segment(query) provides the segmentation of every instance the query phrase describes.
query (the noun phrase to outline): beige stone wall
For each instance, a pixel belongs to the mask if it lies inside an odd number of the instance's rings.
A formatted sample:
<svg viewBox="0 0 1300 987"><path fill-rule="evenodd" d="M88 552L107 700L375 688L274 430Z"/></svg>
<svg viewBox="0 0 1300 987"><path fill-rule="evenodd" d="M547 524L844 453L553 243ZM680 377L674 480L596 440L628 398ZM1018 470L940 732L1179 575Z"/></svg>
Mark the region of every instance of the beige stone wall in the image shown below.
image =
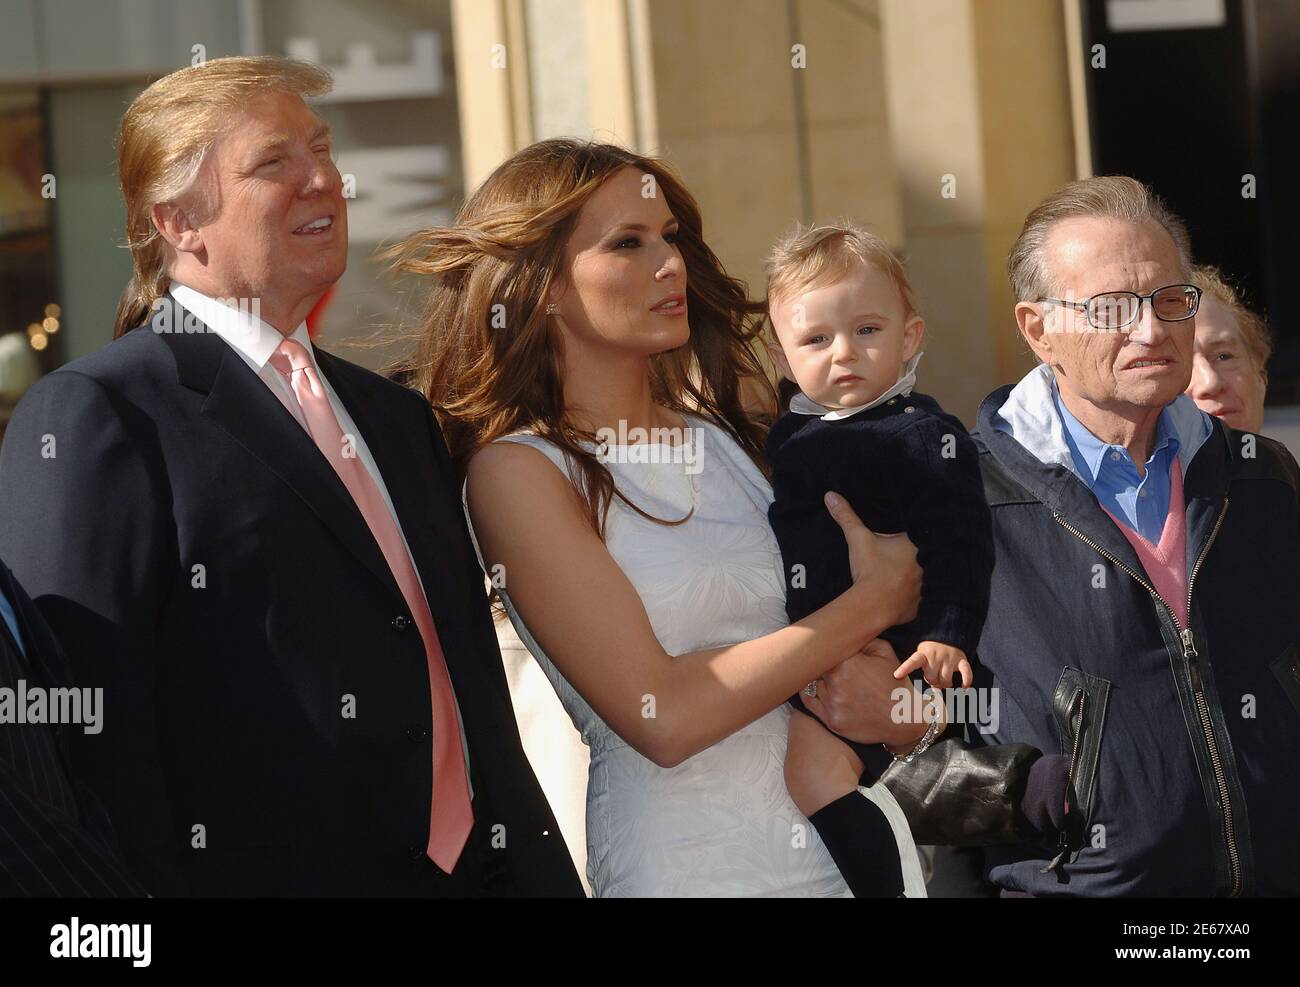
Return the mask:
<svg viewBox="0 0 1300 987"><path fill-rule="evenodd" d="M852 215L895 243L902 233L898 186L889 149L879 21L875 3L798 0L792 12L785 0L747 0L742 4L671 0L655 0L649 7L660 152L677 167L702 205L709 242L733 274L746 280L755 296L763 292L762 257L775 239L795 223ZM804 45L805 69L791 67L794 44Z"/></svg>
<svg viewBox="0 0 1300 987"><path fill-rule="evenodd" d="M978 64L985 182L984 246L990 295L989 321L995 349L995 368L1000 382L1015 379L1027 372L1035 362L1016 332L1012 313L1014 301L1005 272L1005 259L1029 211L1051 190L1079 176L1071 98L1065 5L1034 0L979 0L975 5L975 43L979 56Z"/></svg>
<svg viewBox="0 0 1300 987"><path fill-rule="evenodd" d="M466 181L470 188L505 156L532 139L563 134L614 141L664 156L678 169L703 207L706 236L731 273L745 280L756 297L763 292L762 259L774 240L795 223L851 216L887 238L907 259L929 330L920 384L970 425L980 399L996 385L1016 379L1032 364L1014 331L1012 302L1003 271L1006 253L1031 205L1077 173L1078 86L1072 105L1067 38L1077 41L1075 0L580 0L453 0ZM508 71L489 69L485 52L495 40L507 44L512 59ZM803 68L792 66L794 45L802 45Z"/></svg>
<svg viewBox="0 0 1300 987"><path fill-rule="evenodd" d="M658 0L649 6L660 151L679 168L704 208L707 236L727 267L761 293L761 259L774 238L796 221L825 221L844 214L866 224L890 241L907 259L929 327L921 384L970 424L980 399L997 384L1018 378L1031 364L1015 337L1003 261L1027 210L1043 195L1075 174L1063 5L1041 0L749 0L743 4ZM804 45L805 68L792 68L791 46ZM946 175L954 176L956 198L941 195Z"/></svg>
<svg viewBox="0 0 1300 987"><path fill-rule="evenodd" d="M884 0L882 15L893 150L899 174L904 222L903 247L921 310L927 321L926 356L919 371L920 389L936 396L944 406L971 426L976 403L997 379L989 321L991 285L984 247L984 220L987 204L974 13L965 0L903 0Z"/></svg>
<svg viewBox="0 0 1300 987"><path fill-rule="evenodd" d="M927 316L930 336L922 385L970 425L980 400L993 386L1019 378L1033 363L1015 333L1012 298L1005 276L1005 258L1028 210L1050 190L1076 176L1063 5L1036 0L883 0L888 92L897 165L902 178L906 251L915 285Z"/></svg>

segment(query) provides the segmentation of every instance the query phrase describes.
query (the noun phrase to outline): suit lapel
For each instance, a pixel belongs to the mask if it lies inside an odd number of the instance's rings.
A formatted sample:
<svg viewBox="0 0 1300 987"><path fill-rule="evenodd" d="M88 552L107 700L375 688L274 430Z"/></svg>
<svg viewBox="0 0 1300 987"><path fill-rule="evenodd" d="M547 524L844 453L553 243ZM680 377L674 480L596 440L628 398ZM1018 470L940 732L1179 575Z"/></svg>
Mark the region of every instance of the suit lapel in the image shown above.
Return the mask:
<svg viewBox="0 0 1300 987"><path fill-rule="evenodd" d="M160 334L175 354L179 382L208 396L201 411L240 443L300 497L334 535L403 602L402 594L363 518L340 479L307 434L239 355L213 332ZM322 350L314 350L318 365L354 420L379 468L417 567L463 711L481 697L481 670L471 656L477 652L468 641L463 648L451 646L452 628L464 626L466 609L482 602L471 599L469 588L456 582L466 567L449 563L456 558L455 537L442 528L454 531L460 514L447 518L447 497L438 489L436 467L426 430L403 429L364 388L357 374L343 361ZM467 730L474 718L466 717Z"/></svg>
<svg viewBox="0 0 1300 987"><path fill-rule="evenodd" d="M385 418L384 408L378 406L372 396L363 393L346 363L323 350L315 349L315 355L320 368L352 417L379 470L424 585L429 586L427 573L420 563L432 557L434 546L424 522L433 506L433 492L427 483L428 470L420 468L422 451L414 446L415 437L404 431L395 420Z"/></svg>
<svg viewBox="0 0 1300 987"><path fill-rule="evenodd" d="M181 384L208 395L201 412L222 428L285 483L317 515L328 530L400 600L402 595L373 536L343 483L307 433L238 354L215 333L208 331L197 333L160 333L175 355Z"/></svg>
<svg viewBox="0 0 1300 987"><path fill-rule="evenodd" d="M319 366L352 416L382 476L419 575L436 626L446 627L451 613L447 606L457 588L448 584L448 543L435 528L442 500L434 482L435 469L424 433L400 426L409 419L386 416L386 410L358 386L361 382L345 362L317 348L316 355Z"/></svg>
<svg viewBox="0 0 1300 987"><path fill-rule="evenodd" d="M0 588L12 607L19 633L22 639L22 650L14 653L24 655L32 670L42 678L47 685L63 685L69 682L71 677L65 658L49 629L36 610L35 605L20 587L10 571L0 561ZM7 626L3 626L3 632L17 647L17 641L13 641Z"/></svg>
<svg viewBox="0 0 1300 987"><path fill-rule="evenodd" d="M386 414L387 410L363 391L364 381L352 366L317 348L317 362L353 418L383 477L420 578L463 714L482 698L483 669L471 658L478 653L466 628L465 615L486 602L473 597L474 586L467 582L463 573L477 571L457 550L457 534L462 521L458 501L453 501L440 485L429 434L420 421ZM467 718L468 729L479 719Z"/></svg>
<svg viewBox="0 0 1300 987"><path fill-rule="evenodd" d="M15 590L13 581L9 577L7 567L0 561L0 593L8 602L14 614L14 618L19 634L23 639L23 645L20 649L18 642L13 636L6 621L0 618L0 637L12 649L16 662L25 656L29 663L35 664L34 643L31 638L30 628L25 627L24 608Z"/></svg>

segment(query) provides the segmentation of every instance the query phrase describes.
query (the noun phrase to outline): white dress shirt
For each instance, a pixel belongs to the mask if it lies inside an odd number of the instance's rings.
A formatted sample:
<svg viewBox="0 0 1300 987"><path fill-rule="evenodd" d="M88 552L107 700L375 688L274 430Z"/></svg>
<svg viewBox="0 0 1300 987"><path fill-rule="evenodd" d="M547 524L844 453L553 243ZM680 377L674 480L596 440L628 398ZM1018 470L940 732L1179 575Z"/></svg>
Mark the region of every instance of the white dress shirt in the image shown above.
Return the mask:
<svg viewBox="0 0 1300 987"><path fill-rule="evenodd" d="M306 431L310 434L299 403L288 380L268 362L284 338L279 331L248 311L241 311L173 280L168 292L176 302L203 322L209 329L222 338L259 377ZM383 478L363 436L327 378L316 363L314 349L304 320L289 337L303 346L324 389L344 436L350 436L358 458L376 485L400 535L424 595L423 582ZM456 704L468 780L468 746L458 700Z"/></svg>

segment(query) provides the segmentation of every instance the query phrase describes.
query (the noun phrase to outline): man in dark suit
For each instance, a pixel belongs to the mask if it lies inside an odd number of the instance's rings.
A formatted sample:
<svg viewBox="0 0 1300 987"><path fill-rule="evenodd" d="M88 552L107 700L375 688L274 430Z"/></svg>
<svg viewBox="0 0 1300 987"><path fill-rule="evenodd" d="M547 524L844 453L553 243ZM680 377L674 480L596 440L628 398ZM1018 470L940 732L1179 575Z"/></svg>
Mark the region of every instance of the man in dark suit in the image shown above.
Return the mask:
<svg viewBox="0 0 1300 987"><path fill-rule="evenodd" d="M328 90L328 75L308 65L261 57L213 60L160 79L134 102L123 120L120 167L135 269L112 344L45 377L21 401L0 454L0 547L62 638L80 682L104 687L103 733L76 737L74 754L107 805L129 865L152 894L386 895L581 894L568 852L521 748L486 600L443 440L427 402L416 393L313 347L303 320L347 266L346 207L326 128L301 98Z"/></svg>
<svg viewBox="0 0 1300 987"><path fill-rule="evenodd" d="M86 725L49 721L49 691L66 688L66 668L57 644L43 618L5 564L0 562L0 705L0 896L114 897L143 895L117 853L111 849L112 835L101 806L85 787L77 785L67 770L66 732L85 729ZM24 696L41 694L41 706L21 704ZM25 722L35 709L37 722Z"/></svg>

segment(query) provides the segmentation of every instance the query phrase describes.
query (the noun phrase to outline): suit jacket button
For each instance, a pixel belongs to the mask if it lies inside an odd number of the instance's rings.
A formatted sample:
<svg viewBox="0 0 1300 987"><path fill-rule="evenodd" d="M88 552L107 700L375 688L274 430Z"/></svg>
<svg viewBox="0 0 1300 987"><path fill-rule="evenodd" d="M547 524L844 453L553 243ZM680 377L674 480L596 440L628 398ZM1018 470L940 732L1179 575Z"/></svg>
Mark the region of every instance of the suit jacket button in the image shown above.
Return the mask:
<svg viewBox="0 0 1300 987"><path fill-rule="evenodd" d="M915 412L915 406L906 406L904 410L906 414L907 413L911 413Z"/></svg>
<svg viewBox="0 0 1300 987"><path fill-rule="evenodd" d="M400 632L404 631L409 628L412 622L409 618L404 615L399 615L392 620L392 627L396 630Z"/></svg>
<svg viewBox="0 0 1300 987"><path fill-rule="evenodd" d="M409 740L414 743L418 743L427 739L429 735L428 730L422 727L411 727L406 731L406 735Z"/></svg>
<svg viewBox="0 0 1300 987"><path fill-rule="evenodd" d="M409 859L414 862L420 861L426 854L426 848L422 846L413 845L408 847L406 852Z"/></svg>

